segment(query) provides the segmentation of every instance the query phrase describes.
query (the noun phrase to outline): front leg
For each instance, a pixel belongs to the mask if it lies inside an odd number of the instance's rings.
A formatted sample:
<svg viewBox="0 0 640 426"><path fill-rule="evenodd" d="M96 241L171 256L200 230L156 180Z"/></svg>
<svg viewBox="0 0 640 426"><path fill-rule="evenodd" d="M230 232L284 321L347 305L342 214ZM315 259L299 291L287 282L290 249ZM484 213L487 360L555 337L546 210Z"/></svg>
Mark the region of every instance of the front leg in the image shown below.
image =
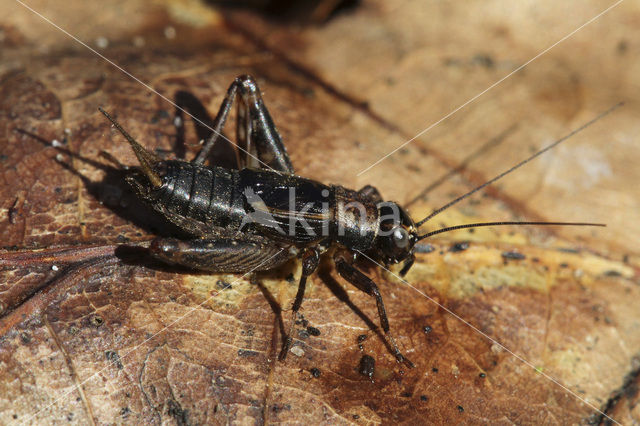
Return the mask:
<svg viewBox="0 0 640 426"><path fill-rule="evenodd" d="M343 251L339 251L334 256L334 260L338 274L360 290L375 298L377 305L381 326L386 336L394 351L394 354L398 362L402 362L411 368L415 365L401 353L391 333L384 303L378 287L373 281L354 266L351 260L353 257Z"/></svg>
<svg viewBox="0 0 640 426"><path fill-rule="evenodd" d="M296 255L288 247L275 244L266 239L249 235L241 237L222 237L214 239L203 239L183 240L172 238L157 238L152 241L149 250L152 256L166 263L184 266L194 269L222 273L243 273L270 270L283 264Z"/></svg>

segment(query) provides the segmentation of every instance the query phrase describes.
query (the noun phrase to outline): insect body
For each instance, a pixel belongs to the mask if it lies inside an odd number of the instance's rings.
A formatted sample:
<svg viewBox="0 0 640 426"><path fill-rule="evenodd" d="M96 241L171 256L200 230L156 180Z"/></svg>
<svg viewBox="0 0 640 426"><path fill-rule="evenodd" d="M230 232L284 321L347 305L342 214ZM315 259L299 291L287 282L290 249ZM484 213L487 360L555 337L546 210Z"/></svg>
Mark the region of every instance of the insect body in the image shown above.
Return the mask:
<svg viewBox="0 0 640 426"><path fill-rule="evenodd" d="M368 185L357 191L296 176L287 153L253 78L241 75L231 84L215 120L212 134L193 161L163 160L143 148L114 120L104 111L100 109L129 142L140 163L140 167L130 168L126 179L137 194L155 210L193 237L192 239L156 238L150 245L151 254L164 262L215 272L242 273L272 269L295 257L302 258L302 272L292 310L292 327L303 300L307 278L317 269L321 256L332 249L334 263L340 276L376 300L381 325L398 361L412 365L402 354L391 335L383 299L377 285L355 266L358 258L365 257L386 266L403 262L402 275L408 271L414 260L414 247L419 240L440 232L469 227L508 224L568 224L560 222L500 222L462 225L419 235L418 228L434 215L504 175L499 176L448 204L417 223L395 202L385 202L374 187ZM204 166L204 162L222 129L236 96L239 100L237 127L237 169ZM279 358L284 359L291 345L291 328ZM507 173L552 147L549 146L511 169Z"/></svg>

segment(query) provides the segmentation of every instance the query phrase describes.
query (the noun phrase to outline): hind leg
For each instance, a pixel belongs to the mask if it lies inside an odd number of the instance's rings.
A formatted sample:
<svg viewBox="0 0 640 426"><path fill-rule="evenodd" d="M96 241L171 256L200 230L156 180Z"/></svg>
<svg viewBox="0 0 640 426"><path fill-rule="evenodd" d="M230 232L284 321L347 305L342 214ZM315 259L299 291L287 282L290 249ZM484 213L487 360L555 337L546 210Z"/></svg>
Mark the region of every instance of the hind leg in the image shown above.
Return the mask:
<svg viewBox="0 0 640 426"><path fill-rule="evenodd" d="M245 273L269 270L281 265L292 257L289 248L249 238L237 238L221 237L214 239L204 239L182 240L174 238L157 238L153 240L149 248L151 255L165 263L183 266L194 269L222 273Z"/></svg>
<svg viewBox="0 0 640 426"><path fill-rule="evenodd" d="M294 170L284 145L269 113L263 101L257 84L253 78L245 75L237 77L230 86L224 100L214 121L213 133L203 146L194 160L195 164L202 164L221 133L235 98L238 96L237 143L238 168L250 167L271 169L293 175Z"/></svg>

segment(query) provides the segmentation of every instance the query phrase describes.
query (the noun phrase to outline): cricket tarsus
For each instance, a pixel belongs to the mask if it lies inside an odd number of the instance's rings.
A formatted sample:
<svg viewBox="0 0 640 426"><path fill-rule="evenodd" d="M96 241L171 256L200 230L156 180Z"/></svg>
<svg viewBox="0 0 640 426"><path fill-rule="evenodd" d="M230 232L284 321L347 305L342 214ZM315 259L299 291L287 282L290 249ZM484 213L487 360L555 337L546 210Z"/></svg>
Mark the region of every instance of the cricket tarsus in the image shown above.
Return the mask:
<svg viewBox="0 0 640 426"><path fill-rule="evenodd" d="M384 202L378 190L369 184L358 191L335 185L328 185L295 175L289 156L262 98L255 80L249 76L239 76L232 83L213 123L214 133L205 143L193 161L175 160L162 160L142 147L104 109L99 109L126 138L140 163L139 167L124 168L126 179L140 199L189 235L191 239L157 238L149 245L149 253L161 261L200 270L223 273L245 273L273 269L296 257L302 259L302 271L291 311L291 324L278 358L284 361L293 343L293 333L297 316L303 302L308 278L317 270L321 258L333 247L333 261L340 276L355 287L375 299L380 324L390 348L397 361L411 367L415 366L401 352L391 331L383 298L378 285L358 268L359 259L365 258L387 267L393 264L403 263L401 274L407 274L415 259L414 248L419 240L439 233L470 227L514 224L602 226L590 223L544 222L499 222L459 225L419 235L418 226L441 211L495 181L566 139L613 110L615 107L504 173L443 207L416 224L403 207L393 202ZM237 152L237 168L233 169L204 165L236 98L239 102L236 133L240 148ZM359 216L343 206L358 205ZM295 194L292 206L291 191Z"/></svg>

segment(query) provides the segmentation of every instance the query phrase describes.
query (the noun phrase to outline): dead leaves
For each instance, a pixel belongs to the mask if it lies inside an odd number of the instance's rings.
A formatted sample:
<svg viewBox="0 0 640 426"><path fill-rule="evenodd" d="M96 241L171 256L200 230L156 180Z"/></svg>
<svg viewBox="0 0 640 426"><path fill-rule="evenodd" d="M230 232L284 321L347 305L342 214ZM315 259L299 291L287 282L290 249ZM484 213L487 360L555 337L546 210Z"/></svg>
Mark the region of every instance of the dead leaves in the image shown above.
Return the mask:
<svg viewBox="0 0 640 426"><path fill-rule="evenodd" d="M113 165L99 154L103 149L124 164L133 164L133 155L97 112L99 104L116 114L125 127L147 148L193 156L198 135L187 118L184 136L173 125L175 108L73 42L56 36L48 51L26 57L43 30L31 34L25 22L38 29L41 22L26 12L15 12L10 38L5 38L0 80L2 91L0 114L0 234L4 247L0 293L0 421L144 422L207 423L246 422L366 422L575 423L593 416L595 411L575 396L627 419L611 395L622 387L638 351L636 270L614 249L629 246L601 231L582 240L567 240L533 232L526 235L486 229L449 236L452 241L471 241L468 250L450 251L449 241L434 241L435 251L423 254L406 280L426 296L373 267L368 272L381 286L395 337L417 367L411 370L398 365L375 330L377 315L374 301L342 283L328 263L312 281L296 329L295 349L285 364L276 361L299 271L295 263L260 277L261 286L235 275L216 276L176 270L151 262L141 249L121 249L172 231L135 200ZM113 19L105 55L171 100L184 91L214 114L228 84L236 75L249 72L259 77L267 102L300 175L355 188L367 183L382 187L383 194L400 201L411 199L427 182L461 163L457 152L451 157L419 140L361 178L354 174L404 142L423 115L406 95L402 102L388 102L391 84L358 91L362 69L340 79L308 59L319 50L317 38L339 34L349 15L333 26L294 35L302 48L285 57L266 39L269 51L238 29L238 19L228 28L212 17L208 25L197 30L154 11L132 26ZM549 176L536 170L524 194L534 194L531 202L514 193L508 183L494 193L504 204L485 198L439 220L447 224L499 219L523 212L554 219L539 208L559 199L547 193ZM406 87L421 73L395 75L397 70L427 65L455 81L478 72L475 63L426 61L424 49L417 57L409 55L398 65L376 68L376 73L392 72L396 86ZM469 188L462 179L454 177L430 193L429 203L411 206L418 216ZM502 143L515 149L482 156L482 160L506 162L522 154L523 145L509 137ZM447 147L471 133L448 125L438 132ZM364 354L376 360L371 379L358 371ZM350 17L371 30L371 5ZM539 110L557 111L563 103L544 96ZM585 210L567 200L565 207L571 218L582 218ZM74 16L68 29L97 37ZM429 102L439 104L453 90L445 85ZM586 248L604 237L606 250L596 255ZM315 70L324 82L292 65L296 60ZM481 102L463 126L480 123ZM523 117L514 113L500 119L505 129ZM467 166L462 174L473 182L485 178ZM517 130L519 138L536 126L526 121ZM488 339L450 314L446 308L496 341ZM167 25L175 29L176 39L165 38ZM368 108L339 93L371 102ZM574 395L551 382L547 375L566 385ZM338 60L324 62L332 70L340 70ZM517 260L502 254L515 250L522 255ZM275 35L290 34L291 28L278 27ZM144 34L144 49L132 40ZM540 93L555 93L551 81ZM369 108L397 125L390 127ZM607 134L612 127L602 126L596 134ZM514 92L512 103L522 101L520 92ZM505 348L531 363L523 364ZM493 100L487 114L499 110ZM557 169L543 162L541 171ZM514 81L514 87L535 87Z"/></svg>

